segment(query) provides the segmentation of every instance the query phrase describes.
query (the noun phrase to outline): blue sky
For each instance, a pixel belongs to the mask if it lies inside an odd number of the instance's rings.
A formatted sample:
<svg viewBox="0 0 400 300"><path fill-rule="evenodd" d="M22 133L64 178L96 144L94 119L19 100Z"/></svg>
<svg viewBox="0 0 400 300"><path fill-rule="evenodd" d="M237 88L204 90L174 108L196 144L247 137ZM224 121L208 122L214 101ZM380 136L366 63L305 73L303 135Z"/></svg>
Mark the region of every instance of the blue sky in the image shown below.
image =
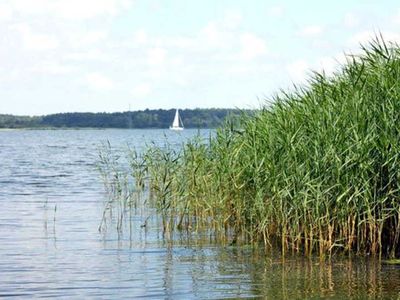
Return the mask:
<svg viewBox="0 0 400 300"><path fill-rule="evenodd" d="M0 8L0 113L37 115L60 112L91 111L119 111L160 108L224 107L256 108L281 89L291 88L292 84L303 84L311 70L324 70L329 74L345 61L343 53L358 53L360 43L367 43L377 32L381 32L386 40L400 42L400 5L395 1L360 0L356 1L260 1L222 0L218 1L160 0L1 0Z"/></svg>

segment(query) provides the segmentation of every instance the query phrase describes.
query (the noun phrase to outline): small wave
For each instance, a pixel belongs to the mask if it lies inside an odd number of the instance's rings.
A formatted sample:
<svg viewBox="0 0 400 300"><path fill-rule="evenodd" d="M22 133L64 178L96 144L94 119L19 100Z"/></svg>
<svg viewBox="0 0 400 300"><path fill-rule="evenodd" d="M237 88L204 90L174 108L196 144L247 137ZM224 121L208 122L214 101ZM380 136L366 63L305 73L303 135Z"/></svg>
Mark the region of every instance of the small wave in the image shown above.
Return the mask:
<svg viewBox="0 0 400 300"><path fill-rule="evenodd" d="M45 179L50 178L62 178L74 176L71 174L61 173L63 174L46 175L41 176L39 177Z"/></svg>
<svg viewBox="0 0 400 300"><path fill-rule="evenodd" d="M62 145L44 145L48 148L52 148L61 149L66 149L69 147Z"/></svg>

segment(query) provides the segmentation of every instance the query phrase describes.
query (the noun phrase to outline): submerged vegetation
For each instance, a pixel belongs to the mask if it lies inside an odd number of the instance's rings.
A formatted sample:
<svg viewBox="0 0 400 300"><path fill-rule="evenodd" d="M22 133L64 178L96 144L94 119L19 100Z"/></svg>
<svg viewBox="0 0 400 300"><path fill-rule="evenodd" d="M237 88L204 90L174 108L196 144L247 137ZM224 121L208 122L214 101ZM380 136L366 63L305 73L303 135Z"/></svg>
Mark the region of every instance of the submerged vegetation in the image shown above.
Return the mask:
<svg viewBox="0 0 400 300"><path fill-rule="evenodd" d="M207 141L196 139L185 144L181 150L164 147L153 147L140 155L132 156L128 179L124 179L128 187L147 190L148 197L164 217L166 230L181 230L198 231L204 228L229 242L262 243L267 247L279 247L283 253L290 252L329 254L336 252L393 256L399 255L400 221L400 99L400 47L378 39L363 49L362 54L349 56L346 66L332 76L316 73L310 78L308 86L295 88L292 92L283 92L274 98L271 105L265 107L254 115L243 115L238 125L227 124L221 128Z"/></svg>

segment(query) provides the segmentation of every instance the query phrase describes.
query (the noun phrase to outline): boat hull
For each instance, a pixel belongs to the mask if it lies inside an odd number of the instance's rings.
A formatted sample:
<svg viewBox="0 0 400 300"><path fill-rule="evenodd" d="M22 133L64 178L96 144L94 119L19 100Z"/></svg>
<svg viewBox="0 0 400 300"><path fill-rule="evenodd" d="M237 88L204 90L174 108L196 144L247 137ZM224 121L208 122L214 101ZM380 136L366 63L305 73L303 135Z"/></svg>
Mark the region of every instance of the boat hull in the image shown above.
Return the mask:
<svg viewBox="0 0 400 300"><path fill-rule="evenodd" d="M185 128L181 127L171 127L168 129L172 130L177 131L181 131Z"/></svg>

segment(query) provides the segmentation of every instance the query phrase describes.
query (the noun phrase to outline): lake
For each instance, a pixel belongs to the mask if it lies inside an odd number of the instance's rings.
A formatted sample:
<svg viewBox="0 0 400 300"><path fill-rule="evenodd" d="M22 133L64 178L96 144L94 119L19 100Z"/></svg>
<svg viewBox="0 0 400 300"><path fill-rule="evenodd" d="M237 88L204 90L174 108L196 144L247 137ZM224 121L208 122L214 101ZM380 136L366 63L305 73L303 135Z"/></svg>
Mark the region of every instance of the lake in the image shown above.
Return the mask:
<svg viewBox="0 0 400 300"><path fill-rule="evenodd" d="M218 245L199 235L164 237L156 218L151 218L147 226L140 226L150 215L144 210L135 211L127 223L129 228L119 232L111 226L106 230L98 231L107 197L97 166L100 146L108 140L116 153L123 155L129 145L140 150L152 141L158 145L163 145L167 139L175 147L197 134L198 130L185 130L179 133L166 130L111 130L20 130L0 131L0 297L32 298L57 297L83 299L90 298L113 299L151 298L156 299L198 299L245 298L296 299L330 297L339 299L348 298L398 298L400 294L400 266L385 265L373 258L338 258L322 261L317 258L304 258L297 256L289 256L284 259L277 253L266 253L262 250L250 247ZM206 138L211 133L205 129L199 134Z"/></svg>

